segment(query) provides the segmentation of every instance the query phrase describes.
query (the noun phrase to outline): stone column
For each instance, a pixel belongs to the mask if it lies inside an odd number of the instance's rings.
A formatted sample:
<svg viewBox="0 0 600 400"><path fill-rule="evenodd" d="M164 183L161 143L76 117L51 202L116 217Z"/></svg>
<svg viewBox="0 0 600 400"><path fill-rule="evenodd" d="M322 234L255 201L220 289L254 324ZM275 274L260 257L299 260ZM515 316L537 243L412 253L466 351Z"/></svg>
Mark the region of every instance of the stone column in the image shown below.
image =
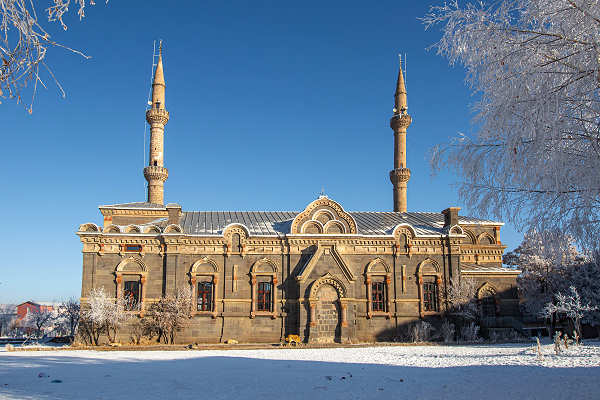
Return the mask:
<svg viewBox="0 0 600 400"><path fill-rule="evenodd" d="M190 280L191 288L191 304L190 306L191 310L190 310L192 314L196 313L197 311L197 279L195 275L193 275Z"/></svg>
<svg viewBox="0 0 600 400"><path fill-rule="evenodd" d="M347 305L345 301L342 301L340 298L340 303L341 321L341 325L342 327L346 327L348 326L347 317Z"/></svg>
<svg viewBox="0 0 600 400"><path fill-rule="evenodd" d="M257 297L256 290L256 284L257 282L256 277L253 276L251 280L251 318L255 317Z"/></svg>
<svg viewBox="0 0 600 400"><path fill-rule="evenodd" d="M273 276L272 281L273 291L273 293L272 300L273 298L272 311L273 314L272 317L274 320L277 316L277 299L278 299L276 286L278 282L277 276Z"/></svg>
<svg viewBox="0 0 600 400"><path fill-rule="evenodd" d="M213 310L212 317L216 319L218 312L217 308L219 299L218 294L218 285L219 279L216 275L214 276L213 277L213 305L212 303Z"/></svg>
<svg viewBox="0 0 600 400"><path fill-rule="evenodd" d="M367 317L370 318L372 317L372 287L371 282L372 284L371 278L368 276L365 281L367 286Z"/></svg>

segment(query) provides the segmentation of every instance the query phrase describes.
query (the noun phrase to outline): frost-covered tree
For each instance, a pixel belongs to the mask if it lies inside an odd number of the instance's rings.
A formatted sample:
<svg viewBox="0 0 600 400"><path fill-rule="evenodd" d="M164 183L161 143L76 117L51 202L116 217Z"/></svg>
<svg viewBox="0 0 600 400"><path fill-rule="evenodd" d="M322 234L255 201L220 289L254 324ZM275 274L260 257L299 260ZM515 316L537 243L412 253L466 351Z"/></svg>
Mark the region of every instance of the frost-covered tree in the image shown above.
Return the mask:
<svg viewBox="0 0 600 400"><path fill-rule="evenodd" d="M599 337L600 335L600 263L596 257L591 261L568 270L564 282L575 287L578 291L581 297L581 301L585 304L589 304L596 308L585 313L581 320L582 323L596 328ZM562 290L566 292L566 287Z"/></svg>
<svg viewBox="0 0 600 400"><path fill-rule="evenodd" d="M125 311L125 302L122 297L116 299L109 297L105 290L101 287L92 289L89 294L87 306L81 311L81 318L82 328L93 344L98 345L100 335L104 333L108 336L109 341L114 342L118 333L119 328L129 319L129 315Z"/></svg>
<svg viewBox="0 0 600 400"><path fill-rule="evenodd" d="M444 35L434 48L452 64L462 64L467 70L466 80L475 96L474 113L474 135L463 135L435 149L432 159L433 167L454 167L462 178L459 189L460 196L471 208L481 213L507 219L521 226L537 227L539 231L555 228L573 235L577 240L597 247L600 227L600 0L483 0L477 1L455 1L432 7L424 19L426 27L441 26Z"/></svg>
<svg viewBox="0 0 600 400"><path fill-rule="evenodd" d="M151 329L157 333L158 339L170 344L174 343L177 332L183 328L185 320L189 319L191 303L191 291L188 288L179 290L175 296L171 295L164 296L157 302L152 304L148 312L146 317L151 325Z"/></svg>
<svg viewBox="0 0 600 400"><path fill-rule="evenodd" d="M451 279L451 283L448 289L448 300L450 304L450 313L466 320L473 321L478 319L479 313L476 295L476 283L473 279L456 277Z"/></svg>
<svg viewBox="0 0 600 400"><path fill-rule="evenodd" d="M581 321L584 316L590 312L598 310L598 307L582 301L581 297L575 287L571 285L570 289L570 296L559 292L556 296L555 302L548 302L542 311L543 315L548 318L556 314L565 316L570 319L575 329L576 337L581 338Z"/></svg>
<svg viewBox="0 0 600 400"><path fill-rule="evenodd" d="M81 313L79 300L71 298L61 304L58 309L58 317L61 323L64 327L67 332L72 336L74 336L78 325Z"/></svg>
<svg viewBox="0 0 600 400"><path fill-rule="evenodd" d="M517 267L523 271L517 280L521 295L524 300L523 304L525 312L536 317L548 302L552 300L554 295L560 291L566 289L570 283L567 278L568 271L582 264L587 260L578 250L572 237L556 230L539 232L533 229L525 234L522 243L514 250L504 255L504 263Z"/></svg>
<svg viewBox="0 0 600 400"><path fill-rule="evenodd" d="M29 0L0 0L0 98L5 97L13 98L18 102L22 101L22 90L29 86L32 90L32 95L28 110L32 112L32 104L39 84L46 87L45 76L49 77L58 87L64 97L64 91L50 68L46 63L46 56L49 49L59 47L78 54L84 57L89 58L81 52L54 41L47 29L43 27L44 19L48 22L58 22L64 30L68 29L62 18L72 4L81 20L84 16L86 5L95 5L94 0L47 0L47 8L40 10L36 5L40 2Z"/></svg>

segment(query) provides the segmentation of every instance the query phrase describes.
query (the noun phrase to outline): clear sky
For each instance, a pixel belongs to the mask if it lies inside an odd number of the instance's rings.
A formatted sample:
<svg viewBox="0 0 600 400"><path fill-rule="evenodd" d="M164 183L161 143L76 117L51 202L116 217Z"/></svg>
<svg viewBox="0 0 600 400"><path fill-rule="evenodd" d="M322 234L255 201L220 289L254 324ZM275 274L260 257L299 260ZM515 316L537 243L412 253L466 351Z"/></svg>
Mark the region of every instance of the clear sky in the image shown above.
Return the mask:
<svg viewBox="0 0 600 400"><path fill-rule="evenodd" d="M167 109L171 117L165 132L165 165L169 170L164 201L180 203L185 210L302 210L324 187L326 194L350 211L388 211L392 209L392 186L387 175L393 166L393 131L389 128L398 64L398 53L407 53L407 84L409 112L414 119L407 136L407 162L412 174L408 191L408 211L440 211L449 206L461 206L454 184L458 180L450 170L432 178L428 159L432 147L461 132L472 133L470 105L474 101L464 84L464 68L448 66L447 60L426 49L440 38L440 31L426 31L418 18L425 14L429 5L442 0L418 1L228 1L112 1L89 8L82 23L73 15L66 19L69 29L63 33L59 26L49 27L55 39L94 57L90 61L60 49L50 49L47 60L68 94L63 100L51 82L39 93L30 116L22 106L5 99L0 106L5 173L0 201L3 229L0 244L0 302L49 301L81 295L81 244L75 233L80 223L102 221L97 205L145 200L144 113L150 82L153 40L163 38ZM508 224L501 230L501 240L511 249L518 245L522 237Z"/></svg>

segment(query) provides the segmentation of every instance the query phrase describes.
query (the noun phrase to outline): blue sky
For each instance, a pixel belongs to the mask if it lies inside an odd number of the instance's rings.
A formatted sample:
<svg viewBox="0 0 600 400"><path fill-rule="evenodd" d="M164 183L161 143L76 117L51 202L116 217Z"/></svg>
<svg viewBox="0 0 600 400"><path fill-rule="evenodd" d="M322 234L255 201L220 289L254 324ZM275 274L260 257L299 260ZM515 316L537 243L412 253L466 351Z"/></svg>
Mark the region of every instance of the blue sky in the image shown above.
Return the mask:
<svg viewBox="0 0 600 400"><path fill-rule="evenodd" d="M449 206L462 206L454 186L458 178L449 170L432 178L428 160L431 148L462 132L471 133L471 96L464 84L464 69L449 67L447 61L426 48L440 38L440 31L425 31L419 19L436 0L428 1L235 1L171 2L148 0L98 2L80 23L74 14L67 18L68 32L50 24L54 39L93 56L89 61L60 49L51 49L46 59L68 94L64 100L50 81L48 89L39 92L30 116L23 107L5 99L0 107L4 143L5 185L0 201L4 228L1 242L0 302L47 301L81 295L81 244L74 233L81 222L102 222L97 205L145 200L144 113L150 82L153 39L163 39L167 107L171 116L165 135L165 163L170 175L165 187L165 202L178 202L186 210L302 210L324 187L326 194L351 211L387 211L392 209L392 186L387 175L393 164L393 133L389 127L399 53L407 53L407 84L409 112L414 119L407 136L408 166L412 172L408 193L408 211L440 211ZM512 250L522 238L508 223L501 232L502 241Z"/></svg>

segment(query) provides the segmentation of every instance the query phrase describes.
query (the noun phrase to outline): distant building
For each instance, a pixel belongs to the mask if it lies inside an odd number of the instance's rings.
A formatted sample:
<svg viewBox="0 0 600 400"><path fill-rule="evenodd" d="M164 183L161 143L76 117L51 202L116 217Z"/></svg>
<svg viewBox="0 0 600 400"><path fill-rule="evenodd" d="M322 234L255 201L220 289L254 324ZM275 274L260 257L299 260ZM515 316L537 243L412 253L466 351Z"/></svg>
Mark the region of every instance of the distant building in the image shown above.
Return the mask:
<svg viewBox="0 0 600 400"><path fill-rule="evenodd" d="M511 328L519 318L516 278L520 271L502 267L502 255L505 248L500 239L501 222L459 215L459 207L450 207L441 212L408 211L406 194L410 173L406 163L406 134L412 120L407 111L407 97L402 70L398 74L394 111L390 123L394 136L394 161L389 176L393 186L393 211L371 212L348 212L337 202L323 195L298 211L184 211L180 205L164 203L164 184L168 177L164 162L164 128L170 117L166 107L162 54L160 54L153 81L151 107L145 112L151 133L148 165L143 172L148 184L148 201L100 206L104 220L103 227L92 223L82 224L77 233L83 245L82 304L84 308L90 289L102 287L115 297L126 297L129 311L140 316L162 296L175 293L182 288L191 288L193 304L186 328L177 337L180 342L217 342L229 339L251 342L279 342L287 335L298 335L306 342L348 342L392 339L410 324L421 319L439 321L449 308L447 294L451 279L473 278L476 282L482 320L490 328ZM306 158L305 162L316 162L334 149L323 149L321 143L314 143L315 154ZM431 187L431 196L439 196L438 189ZM361 192L360 182L348 179ZM239 193L240 202L251 193ZM227 158L226 148L202 151L222 151ZM198 166L202 166L201 155L198 151ZM284 181L274 185L294 185Z"/></svg>
<svg viewBox="0 0 600 400"><path fill-rule="evenodd" d="M41 312L45 311L52 312L57 308L58 304L54 303L44 302L40 302L27 301L16 306L17 316L18 321L22 320L29 312Z"/></svg>

